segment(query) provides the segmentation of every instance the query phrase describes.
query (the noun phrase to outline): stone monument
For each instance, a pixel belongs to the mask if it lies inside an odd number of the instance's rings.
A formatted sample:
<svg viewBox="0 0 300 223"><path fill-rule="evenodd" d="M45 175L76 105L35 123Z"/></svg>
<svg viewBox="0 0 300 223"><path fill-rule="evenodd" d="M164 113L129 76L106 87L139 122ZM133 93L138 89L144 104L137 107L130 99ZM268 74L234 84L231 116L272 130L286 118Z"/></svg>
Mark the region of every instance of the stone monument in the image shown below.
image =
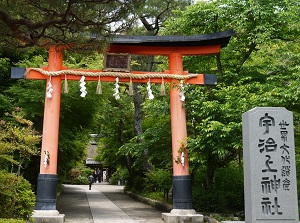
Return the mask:
<svg viewBox="0 0 300 223"><path fill-rule="evenodd" d="M243 114L243 148L244 170L245 211L245 223L299 223L296 173L295 158L294 137L293 114L285 108L277 107L257 107Z"/></svg>

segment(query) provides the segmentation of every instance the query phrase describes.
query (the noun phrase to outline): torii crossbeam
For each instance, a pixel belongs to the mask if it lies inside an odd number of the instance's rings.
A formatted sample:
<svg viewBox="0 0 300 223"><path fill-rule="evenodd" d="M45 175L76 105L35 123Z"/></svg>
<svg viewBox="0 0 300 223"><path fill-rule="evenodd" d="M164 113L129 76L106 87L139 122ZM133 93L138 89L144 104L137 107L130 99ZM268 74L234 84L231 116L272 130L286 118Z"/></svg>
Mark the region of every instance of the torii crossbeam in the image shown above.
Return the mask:
<svg viewBox="0 0 300 223"><path fill-rule="evenodd" d="M226 46L234 32L230 30L222 32L210 34L191 36L118 36L111 40L108 51L110 53L122 53L140 55L159 55L168 56L169 64L169 70L160 73L154 72L139 72L137 71L129 73L119 72L115 73L111 72L104 72L100 70L71 70L63 66L63 48L54 46L50 48L49 55L48 66L41 69L31 68L23 69L12 69L12 77L17 78L26 73L25 79L45 79L48 83L51 77L52 90L51 97L45 97L44 119L40 169L40 173L38 177L36 210L56 210L57 163L58 144L59 122L61 91L62 80L79 80L84 76L86 81L98 81L100 76L102 81L116 82L116 76L120 82L133 82L146 83L150 79L152 83L170 82L170 107L172 139L173 175L173 210L192 210L192 194L187 151L183 146L186 142L187 133L186 124L186 117L184 105L184 101L180 99L179 95L180 91L179 86L181 80L188 84L213 85L217 82L214 75L198 74L189 74L183 70L182 57L186 55L208 55L219 54L222 47ZM48 155L51 157L50 162L46 162Z"/></svg>

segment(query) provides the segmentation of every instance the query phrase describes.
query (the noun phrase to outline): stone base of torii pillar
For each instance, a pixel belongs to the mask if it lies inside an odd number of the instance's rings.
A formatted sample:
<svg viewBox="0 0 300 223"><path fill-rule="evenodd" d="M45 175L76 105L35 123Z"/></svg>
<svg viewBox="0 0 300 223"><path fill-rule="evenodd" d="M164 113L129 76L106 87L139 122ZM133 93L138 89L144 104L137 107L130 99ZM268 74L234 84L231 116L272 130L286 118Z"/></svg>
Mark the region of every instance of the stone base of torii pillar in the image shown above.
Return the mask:
<svg viewBox="0 0 300 223"><path fill-rule="evenodd" d="M173 176L172 179L173 188L172 192L173 196L173 208L170 213L163 213L162 216L162 220L166 222L167 223L203 223L204 219L203 215L199 214L196 213L192 206L192 191L191 180L189 175L184 175L180 176Z"/></svg>
<svg viewBox="0 0 300 223"><path fill-rule="evenodd" d="M65 219L65 215L64 214L60 214L57 210L35 210L33 213L32 218L34 219L34 223L45 223L43 222L52 223L64 223Z"/></svg>
<svg viewBox="0 0 300 223"><path fill-rule="evenodd" d="M170 213L162 213L162 219L167 223L203 223L204 221L204 216L200 214L197 214L195 210L193 209L172 209Z"/></svg>

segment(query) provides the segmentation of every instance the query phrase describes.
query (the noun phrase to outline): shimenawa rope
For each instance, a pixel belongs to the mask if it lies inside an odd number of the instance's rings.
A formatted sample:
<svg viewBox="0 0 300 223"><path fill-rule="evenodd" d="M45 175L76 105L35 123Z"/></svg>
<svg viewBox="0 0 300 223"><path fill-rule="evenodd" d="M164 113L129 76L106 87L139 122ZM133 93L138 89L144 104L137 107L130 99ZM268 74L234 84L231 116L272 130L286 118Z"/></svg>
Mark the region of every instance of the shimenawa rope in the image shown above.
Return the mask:
<svg viewBox="0 0 300 223"><path fill-rule="evenodd" d="M152 74L154 73L138 74L129 73L117 72L112 72L108 71L102 72L93 72L81 71L71 70L51 71L47 71L40 68L32 68L28 71L26 72L25 76L27 75L30 70L31 70L39 72L44 75L49 76L71 75L84 76L105 77L103 76L125 78L139 79L160 78L167 78L179 80L183 80L192 78L196 78L199 74L192 74L182 75L172 74L158 73Z"/></svg>

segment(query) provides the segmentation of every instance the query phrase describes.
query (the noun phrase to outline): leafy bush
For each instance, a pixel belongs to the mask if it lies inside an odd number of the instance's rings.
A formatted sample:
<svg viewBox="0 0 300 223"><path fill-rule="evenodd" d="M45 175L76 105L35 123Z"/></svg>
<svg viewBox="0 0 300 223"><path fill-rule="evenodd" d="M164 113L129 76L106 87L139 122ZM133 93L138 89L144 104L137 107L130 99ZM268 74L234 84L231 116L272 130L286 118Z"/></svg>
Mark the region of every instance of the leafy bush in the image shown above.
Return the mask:
<svg viewBox="0 0 300 223"><path fill-rule="evenodd" d="M11 219L1 219L0 217L0 223L24 223L27 221L23 220Z"/></svg>
<svg viewBox="0 0 300 223"><path fill-rule="evenodd" d="M93 171L91 168L87 168L83 167L81 169L80 167L81 176L86 177L87 177L94 172Z"/></svg>
<svg viewBox="0 0 300 223"><path fill-rule="evenodd" d="M119 178L120 180L119 174L120 173L116 172L112 174L109 180L110 180L110 184L114 185L118 185Z"/></svg>
<svg viewBox="0 0 300 223"><path fill-rule="evenodd" d="M88 184L88 176L93 173L93 170L89 168L81 167L78 167L71 169L68 175L67 179L65 183L75 184L79 185L83 185Z"/></svg>
<svg viewBox="0 0 300 223"><path fill-rule="evenodd" d="M117 185L118 185L119 180L122 185L124 185L126 181L129 177L129 173L127 169L124 169L118 168L116 172L114 172L110 178L110 184Z"/></svg>
<svg viewBox="0 0 300 223"><path fill-rule="evenodd" d="M169 170L157 169L159 170L156 170L146 173L145 184L145 188L142 190L145 192L163 192L170 189L172 184L172 180L171 175Z"/></svg>
<svg viewBox="0 0 300 223"><path fill-rule="evenodd" d="M244 195L243 174L243 170L236 166L230 166L223 169L218 170L215 177L216 183L216 187L210 190L206 189L203 185L199 186L200 184L199 182L194 184L193 191L193 197L194 207L197 211L208 212L217 212L226 213L242 211L244 210ZM201 180L201 176L197 176L197 180Z"/></svg>
<svg viewBox="0 0 300 223"><path fill-rule="evenodd" d="M87 185L89 182L87 177L83 176L80 176L76 178L73 182L73 184L80 185Z"/></svg>
<svg viewBox="0 0 300 223"><path fill-rule="evenodd" d="M31 185L27 180L20 176L17 176L14 174L0 172L0 205L2 210L0 213L0 218L8 218L23 219L28 220L31 216L33 208L35 204L35 196L31 189Z"/></svg>
<svg viewBox="0 0 300 223"><path fill-rule="evenodd" d="M164 196L164 192L144 192L146 193L142 193L141 195L148 198L158 201L163 201L161 202L165 201Z"/></svg>
<svg viewBox="0 0 300 223"><path fill-rule="evenodd" d="M135 192L139 192L143 190L144 188L145 181L143 177L139 176L135 177L135 178L132 185L133 185L132 187L132 191Z"/></svg>

